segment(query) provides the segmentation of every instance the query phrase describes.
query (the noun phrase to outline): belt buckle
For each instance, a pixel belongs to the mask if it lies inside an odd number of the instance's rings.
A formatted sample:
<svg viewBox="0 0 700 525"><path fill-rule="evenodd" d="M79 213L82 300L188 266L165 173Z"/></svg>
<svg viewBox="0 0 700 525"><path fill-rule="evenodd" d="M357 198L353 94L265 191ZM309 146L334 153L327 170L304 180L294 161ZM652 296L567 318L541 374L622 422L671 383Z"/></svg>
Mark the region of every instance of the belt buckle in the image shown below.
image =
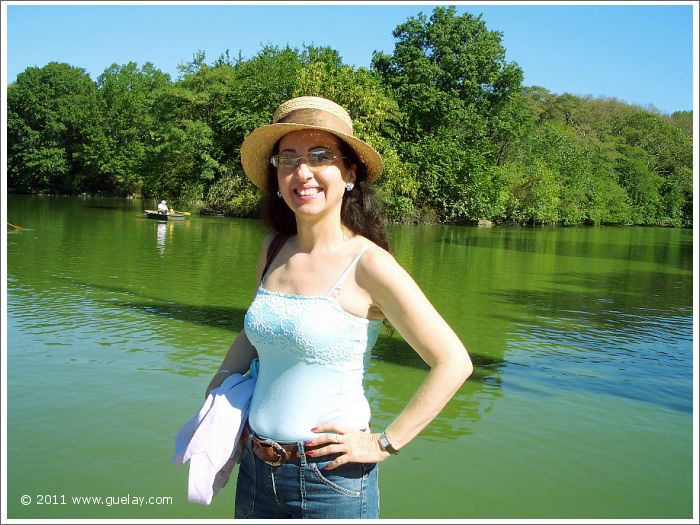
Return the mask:
<svg viewBox="0 0 700 525"><path fill-rule="evenodd" d="M286 462L287 458L287 453L285 449L278 443L270 439L261 439L256 439L258 446L262 446L267 448L271 448L278 456L276 460L272 461L262 460L267 464L271 466L279 466Z"/></svg>

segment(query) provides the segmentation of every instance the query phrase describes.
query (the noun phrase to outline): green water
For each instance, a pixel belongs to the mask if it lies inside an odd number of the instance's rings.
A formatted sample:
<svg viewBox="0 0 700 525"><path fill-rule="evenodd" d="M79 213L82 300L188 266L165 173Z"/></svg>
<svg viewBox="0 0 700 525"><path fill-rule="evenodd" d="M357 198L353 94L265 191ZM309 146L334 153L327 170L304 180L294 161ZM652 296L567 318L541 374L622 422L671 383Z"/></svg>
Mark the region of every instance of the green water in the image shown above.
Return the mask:
<svg viewBox="0 0 700 525"><path fill-rule="evenodd" d="M478 368L438 418L397 456L380 464L381 518L581 518L691 518L693 505L692 402L692 231L649 228L483 228L396 225L390 231L395 253L468 347ZM26 229L7 232L7 515L11 518L231 518L235 484L233 479L208 507L186 502L187 467L170 464L176 431L201 407L205 387L237 331L254 292L254 267L264 228L256 221L196 217L179 224L144 219L140 212L154 203L133 200L8 196L8 220ZM372 405L374 428L382 428L401 410L425 374L425 365L397 335L382 334L376 347L366 387ZM73 502L79 496L103 497L103 504ZM133 497L171 498L138 506Z"/></svg>

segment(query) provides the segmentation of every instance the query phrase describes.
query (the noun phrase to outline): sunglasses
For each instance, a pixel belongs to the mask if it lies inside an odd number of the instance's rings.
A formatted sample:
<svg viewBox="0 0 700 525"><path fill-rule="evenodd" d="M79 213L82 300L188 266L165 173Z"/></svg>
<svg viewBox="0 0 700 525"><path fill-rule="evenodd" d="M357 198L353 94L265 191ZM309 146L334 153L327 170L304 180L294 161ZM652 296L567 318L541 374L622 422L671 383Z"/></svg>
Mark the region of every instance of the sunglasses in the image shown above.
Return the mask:
<svg viewBox="0 0 700 525"><path fill-rule="evenodd" d="M271 156L270 162L273 166L282 170L290 170L295 168L299 160L304 159L309 167L313 168L316 167L329 166L338 159L345 159L328 150L323 149L310 152L304 156L295 156L289 153L283 153Z"/></svg>

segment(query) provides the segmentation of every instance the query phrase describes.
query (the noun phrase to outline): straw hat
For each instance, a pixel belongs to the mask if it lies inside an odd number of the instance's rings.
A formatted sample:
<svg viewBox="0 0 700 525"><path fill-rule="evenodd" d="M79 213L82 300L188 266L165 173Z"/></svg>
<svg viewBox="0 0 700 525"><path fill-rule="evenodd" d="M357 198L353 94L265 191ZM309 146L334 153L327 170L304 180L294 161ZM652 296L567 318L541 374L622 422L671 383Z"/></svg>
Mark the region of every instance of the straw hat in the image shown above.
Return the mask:
<svg viewBox="0 0 700 525"><path fill-rule="evenodd" d="M280 105L274 114L272 124L257 128L246 137L241 147L241 161L246 175L258 187L265 190L270 160L274 146L281 137L296 130L311 129L326 131L338 137L350 146L367 168L369 182L375 180L382 171L383 163L380 154L366 143L354 136L351 117L341 106L325 98L306 96L289 100Z"/></svg>

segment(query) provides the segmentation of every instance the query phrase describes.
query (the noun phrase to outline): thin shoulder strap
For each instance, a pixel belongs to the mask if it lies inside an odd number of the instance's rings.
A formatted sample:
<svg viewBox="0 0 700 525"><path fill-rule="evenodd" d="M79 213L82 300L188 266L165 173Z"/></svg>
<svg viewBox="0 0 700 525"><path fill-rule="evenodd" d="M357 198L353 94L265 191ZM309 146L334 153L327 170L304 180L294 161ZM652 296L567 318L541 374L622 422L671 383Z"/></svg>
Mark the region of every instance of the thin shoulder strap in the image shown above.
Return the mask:
<svg viewBox="0 0 700 525"><path fill-rule="evenodd" d="M270 244L267 251L267 255L266 264L263 270L262 275L260 280L260 284L263 283L270 266L272 262L279 252L289 237L289 235L280 231L273 239Z"/></svg>
<svg viewBox="0 0 700 525"><path fill-rule="evenodd" d="M342 287L343 282L347 276L350 271L356 266L363 254L373 245L367 244L359 250L351 262L341 274L332 286L331 286L326 295L332 297L336 297L340 291Z"/></svg>

